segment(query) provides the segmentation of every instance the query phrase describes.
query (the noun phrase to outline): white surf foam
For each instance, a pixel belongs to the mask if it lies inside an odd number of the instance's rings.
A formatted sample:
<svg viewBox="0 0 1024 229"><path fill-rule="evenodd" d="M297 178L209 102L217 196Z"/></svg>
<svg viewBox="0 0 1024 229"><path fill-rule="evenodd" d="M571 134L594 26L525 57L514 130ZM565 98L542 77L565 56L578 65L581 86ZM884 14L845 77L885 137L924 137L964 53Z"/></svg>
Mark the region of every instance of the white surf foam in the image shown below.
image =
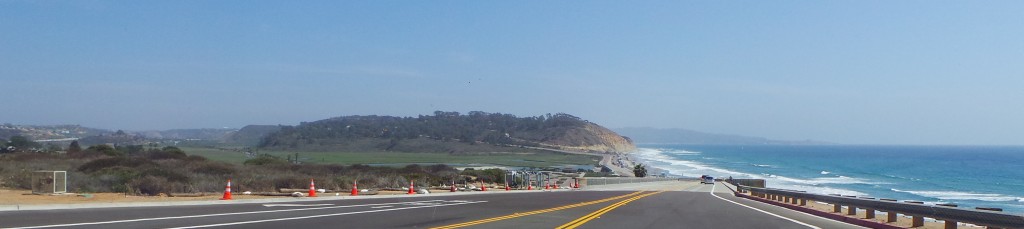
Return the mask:
<svg viewBox="0 0 1024 229"><path fill-rule="evenodd" d="M831 173L832 172L826 171L821 171L820 174L825 175L827 175Z"/></svg>
<svg viewBox="0 0 1024 229"><path fill-rule="evenodd" d="M792 178L775 174L752 174L714 167L702 163L691 161L681 160L674 158L668 155L697 155L701 153L697 152L675 150L640 148L637 154L638 159L649 162L649 166L665 170L674 175L688 177L699 177L702 175L709 175L717 177L749 178L754 179L765 179L769 187L783 189L800 190L820 194L838 194L847 195L866 196L867 194L855 191L829 187L824 186L824 184L871 184L869 181L861 179L842 176L834 177L828 177L809 179L802 179Z"/></svg>
<svg viewBox="0 0 1024 229"><path fill-rule="evenodd" d="M934 198L942 200L976 200L992 202L997 202L1014 201L1023 202L1024 198L1005 195L1001 194L981 193L960 192L954 191L917 191L907 190L891 189L892 191L899 192L908 193L920 196Z"/></svg>

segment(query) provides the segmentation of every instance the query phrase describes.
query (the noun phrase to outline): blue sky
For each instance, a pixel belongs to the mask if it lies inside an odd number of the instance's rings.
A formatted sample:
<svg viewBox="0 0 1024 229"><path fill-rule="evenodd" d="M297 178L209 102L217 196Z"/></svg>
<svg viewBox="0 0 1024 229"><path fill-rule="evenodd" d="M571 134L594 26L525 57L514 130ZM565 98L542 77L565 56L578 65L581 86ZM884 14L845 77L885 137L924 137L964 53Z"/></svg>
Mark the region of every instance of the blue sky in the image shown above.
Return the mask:
<svg viewBox="0 0 1024 229"><path fill-rule="evenodd" d="M810 139L856 144L1024 144L1024 29L1024 1L542 1L279 1L0 1L0 54L1 122L20 124L70 124L129 130L212 127L239 127L249 124L294 124L336 116L370 114L412 116L437 110L502 112L525 116L567 112L609 127L643 127L681 128L792 140Z"/></svg>

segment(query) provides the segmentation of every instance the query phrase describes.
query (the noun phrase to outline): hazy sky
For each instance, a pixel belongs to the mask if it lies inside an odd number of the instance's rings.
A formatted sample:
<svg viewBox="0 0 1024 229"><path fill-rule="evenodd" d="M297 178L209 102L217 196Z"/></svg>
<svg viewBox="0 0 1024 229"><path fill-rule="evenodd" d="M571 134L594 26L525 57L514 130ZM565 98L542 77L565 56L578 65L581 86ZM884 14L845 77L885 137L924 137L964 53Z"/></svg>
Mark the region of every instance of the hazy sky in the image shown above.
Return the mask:
<svg viewBox="0 0 1024 229"><path fill-rule="evenodd" d="M239 127L249 124L294 124L337 116L371 114L412 116L437 110L502 112L525 116L564 112L610 127L643 127L681 128L792 140L809 139L858 144L1024 144L1024 1L414 1L20 1L0 0L0 123L31 124L78 124L94 127L133 130L210 127Z"/></svg>

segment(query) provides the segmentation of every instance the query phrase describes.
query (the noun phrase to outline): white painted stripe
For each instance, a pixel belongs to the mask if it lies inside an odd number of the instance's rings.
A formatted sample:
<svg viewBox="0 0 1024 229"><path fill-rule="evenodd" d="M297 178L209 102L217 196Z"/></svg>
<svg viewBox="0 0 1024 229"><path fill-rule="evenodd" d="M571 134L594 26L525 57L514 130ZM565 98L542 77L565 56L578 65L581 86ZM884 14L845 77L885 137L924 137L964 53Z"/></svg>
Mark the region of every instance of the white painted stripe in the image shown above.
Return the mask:
<svg viewBox="0 0 1024 229"><path fill-rule="evenodd" d="M481 201L477 202L470 202L446 204L427 206L420 206L388 209L374 210L355 212L336 213L332 214L316 215L298 217L284 218L262 220L239 222L192 226L184 227L168 228L171 229L181 229L202 228L211 227L228 226L237 225L258 223L278 221L294 220L335 216L369 213L392 211L412 209L423 208L450 206L461 205L486 202L487 201Z"/></svg>
<svg viewBox="0 0 1024 229"><path fill-rule="evenodd" d="M849 226L861 228L869 228L857 225L839 221L808 213L785 208L777 206L764 203L760 203L765 205L782 209L789 210L793 212L805 215L810 217L817 218L824 220L841 223L846 224Z"/></svg>
<svg viewBox="0 0 1024 229"><path fill-rule="evenodd" d="M388 206L384 206L370 207L374 209L387 208L394 207L390 205L386 205Z"/></svg>
<svg viewBox="0 0 1024 229"><path fill-rule="evenodd" d="M91 225L107 224L120 223L161 220L176 219L195 218L219 216L238 215L253 214L298 211L344 208L372 206L403 204L410 203L431 202L444 201L442 200L429 200L427 201L415 201L411 202L389 203L374 204L354 205L339 206L310 208L290 209L259 211L246 212L224 213L200 215L183 216L148 218L124 220L107 221L99 222L78 223L50 225L34 226L11 228L14 229L48 228L55 227L65 227Z"/></svg>
<svg viewBox="0 0 1024 229"><path fill-rule="evenodd" d="M770 215L796 223L802 225L815 229L821 229L821 228L813 225L796 220L779 215L769 212L756 208L742 204L717 196L714 192L715 191L715 187L717 187L717 183L713 183L713 187L711 192L709 193L713 196L719 199L738 205L751 209Z"/></svg>

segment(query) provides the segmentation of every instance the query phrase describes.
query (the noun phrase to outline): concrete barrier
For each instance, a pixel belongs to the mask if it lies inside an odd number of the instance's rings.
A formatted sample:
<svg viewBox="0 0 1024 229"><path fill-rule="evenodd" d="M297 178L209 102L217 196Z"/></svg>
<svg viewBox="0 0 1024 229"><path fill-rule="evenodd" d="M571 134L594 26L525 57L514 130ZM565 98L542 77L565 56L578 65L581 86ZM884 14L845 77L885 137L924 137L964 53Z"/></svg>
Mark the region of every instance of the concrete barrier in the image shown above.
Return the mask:
<svg viewBox="0 0 1024 229"><path fill-rule="evenodd" d="M852 196L826 195L811 194L799 191L743 186L738 186L738 189L750 192L754 196L774 200L793 198L802 203L806 201L816 201L828 203L834 206L833 212L839 213L842 206L846 206L848 210L847 215L855 215L858 208L872 211L867 218L874 218L874 210L888 212L887 222L894 222L896 214L903 214L912 217L912 227L922 226L924 217L944 220L946 227L955 226L959 222L985 226L992 228L1024 228L1024 216L1003 213L998 211L958 208L950 206L927 205L917 201L909 201L899 202L889 199L860 198Z"/></svg>

